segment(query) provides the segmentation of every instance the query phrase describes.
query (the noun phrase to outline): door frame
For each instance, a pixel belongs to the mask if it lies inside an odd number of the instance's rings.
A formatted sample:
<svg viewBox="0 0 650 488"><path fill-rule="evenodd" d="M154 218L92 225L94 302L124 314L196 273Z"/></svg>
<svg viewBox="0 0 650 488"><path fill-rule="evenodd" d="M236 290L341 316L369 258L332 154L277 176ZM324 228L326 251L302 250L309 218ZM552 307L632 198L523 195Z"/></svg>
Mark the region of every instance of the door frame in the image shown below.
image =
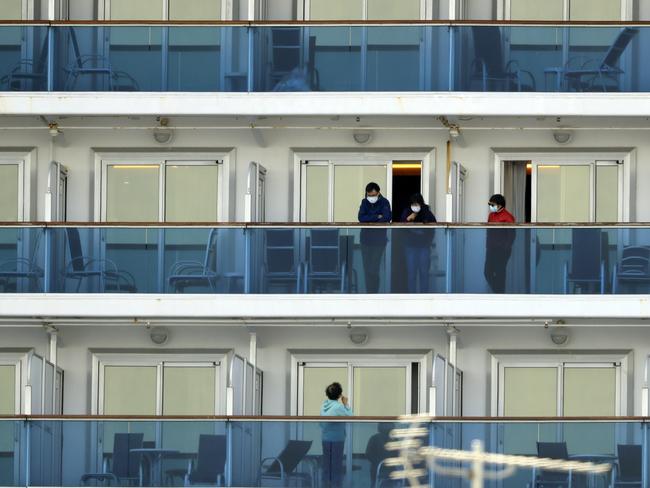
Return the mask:
<svg viewBox="0 0 650 488"><path fill-rule="evenodd" d="M617 375L617 395L616 416L624 416L628 414L629 406L633 404L628 397L630 389L628 384L633 380L633 363L630 358L631 352L585 351L575 351L563 353L556 351L534 351L529 354L522 354L518 351L502 351L498 352L490 351L491 369L490 394L490 416L497 417L503 417L503 404L503 368L508 367L557 367L558 381L557 387L558 391L556 410L558 416L562 416L563 386L563 372L565 367L590 367L616 364L620 364Z"/></svg>
<svg viewBox="0 0 650 488"><path fill-rule="evenodd" d="M290 415L302 415L302 378L300 370L300 363L307 363L315 367L348 367L348 383L350 390L353 390L353 367L363 367L402 366L406 367L407 387L406 409L410 412L412 408L411 399L411 391L413 387L410 365L415 362L419 363L418 406L418 411L426 413L429 381L428 382L428 369L429 356L433 351L421 352L391 352L383 353L375 351L371 353L343 353L337 351L330 354L322 352L306 353L292 353L290 359L291 377L290 400ZM350 398L354 401L351 391Z"/></svg>
<svg viewBox="0 0 650 488"><path fill-rule="evenodd" d="M608 161L615 160L622 161L619 170L619 222L629 222L634 219L635 209L634 205L635 199L634 187L632 179L636 172L636 149L611 149L575 151L534 151L498 149L493 148L493 193L504 193L504 161L531 161L533 165L533 173L536 165L540 163L571 164L591 164L595 167L598 161ZM531 180L531 221L536 222L536 177ZM595 210L595 203L591 205L590 213L593 214ZM590 198L594 197L595 188L592 183L592 192ZM595 182L593 175L591 183Z"/></svg>
<svg viewBox="0 0 650 488"><path fill-rule="evenodd" d="M302 217L304 212L305 190L304 186L306 182L302 175L302 169L305 161L312 161L330 165L329 189L328 198L330 202L329 209L330 222L333 218L333 204L331 200L333 189L333 176L331 172L334 164L369 164L381 162L387 164L387 188L382 192L390 200L392 196L392 164L396 161L421 161L421 192L435 214L435 180L436 152L435 148L422 148L407 152L388 149L381 149L374 151L361 152L336 148L315 150L292 148L293 170L293 222L302 222Z"/></svg>
<svg viewBox="0 0 650 488"><path fill-rule="evenodd" d="M111 164L160 164L159 199L159 222L164 223L165 176L164 171L166 164L213 164L216 160L219 170L217 196L217 221L222 222L228 222L234 209L234 187L231 172L235 164L235 149L211 152L181 152L175 153L154 152L102 151L94 153L94 172L93 222L105 222L106 196L106 167Z"/></svg>
<svg viewBox="0 0 650 488"><path fill-rule="evenodd" d="M175 353L171 352L165 353L154 352L150 353L126 351L122 352L93 352L91 362L91 415L103 415L104 385L104 366L145 366L157 368L156 408L156 415L162 415L163 383L163 370L165 363L171 363L171 367L184 366L200 366L212 363L214 367L219 367L218 373L215 377L215 381L219 383L215 386L215 415L223 415L226 410L227 363L227 351L206 352L204 351Z"/></svg>

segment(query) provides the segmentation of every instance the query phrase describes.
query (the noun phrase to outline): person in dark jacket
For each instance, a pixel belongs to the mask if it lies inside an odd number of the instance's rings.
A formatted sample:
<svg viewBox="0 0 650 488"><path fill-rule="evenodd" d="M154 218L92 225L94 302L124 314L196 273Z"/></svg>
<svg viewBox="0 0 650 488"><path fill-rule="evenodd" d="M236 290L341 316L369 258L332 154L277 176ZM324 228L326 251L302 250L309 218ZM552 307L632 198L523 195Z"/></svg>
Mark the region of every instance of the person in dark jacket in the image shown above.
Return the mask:
<svg viewBox="0 0 650 488"><path fill-rule="evenodd" d="M506 271L515 238L515 229L511 228L495 228L486 230L486 255L484 271L484 275L493 293L505 293ZM501 223L514 223L516 218L505 208L506 204L505 196L498 194L494 194L489 201L489 212L488 223L492 224Z"/></svg>
<svg viewBox="0 0 650 488"><path fill-rule="evenodd" d="M366 287L366 293L378 293L380 280L379 272L387 242L387 230L383 228L378 229L364 228L360 234L360 240ZM373 181L366 185L366 197L361 202L358 214L359 223L389 223L392 218L391 208L388 200L381 195L379 185Z"/></svg>
<svg viewBox="0 0 650 488"><path fill-rule="evenodd" d="M390 423L378 423L377 427L378 431L368 441L365 453L366 458L370 464L370 470L371 488L376 486L379 463L388 458L393 457L392 453L386 449L386 444L391 441L390 432L394 428L394 424ZM388 479L391 471L391 467L384 465L379 474L382 480Z"/></svg>
<svg viewBox="0 0 650 488"><path fill-rule="evenodd" d="M405 255L407 267L407 284L409 293L429 293L429 273L431 262L431 251L433 239L433 228L416 228L414 229L408 229L405 246ZM425 204L423 197L420 193L415 193L410 198L410 204L408 208L404 210L401 220L403 222L418 224L435 223L436 219L429 206Z"/></svg>

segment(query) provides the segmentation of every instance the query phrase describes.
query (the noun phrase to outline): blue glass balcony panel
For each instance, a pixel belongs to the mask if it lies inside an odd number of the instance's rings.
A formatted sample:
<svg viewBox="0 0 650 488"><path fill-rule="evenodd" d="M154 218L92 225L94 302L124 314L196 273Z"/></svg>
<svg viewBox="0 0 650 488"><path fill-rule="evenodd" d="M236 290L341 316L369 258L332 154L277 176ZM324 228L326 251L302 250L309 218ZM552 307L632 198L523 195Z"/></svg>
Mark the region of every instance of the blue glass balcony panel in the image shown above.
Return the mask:
<svg viewBox="0 0 650 488"><path fill-rule="evenodd" d="M648 294L650 290L650 228L639 226L576 227L558 226L369 226L225 226L216 227L112 227L0 226L0 293L185 293L240 294L493 293L526 294Z"/></svg>
<svg viewBox="0 0 650 488"><path fill-rule="evenodd" d="M124 418L117 420L97 417L84 419L36 419L0 420L1 472L3 486L88 486L110 481L116 485L133 484L139 486L185 486L196 483L224 486L267 486L276 484L311 488L329 480L343 488L391 485L390 474L402 468L388 465L385 460L396 455L385 444L395 439L395 429L410 427L402 420L390 418L337 421L322 419L206 419ZM420 436L422 446L469 451L475 441L481 441L485 452L532 457L550 457L547 450L554 449L568 460L608 464L610 468L599 474L555 474L571 480L573 486L611 486L623 480L642 486L648 463L647 441L648 425L645 420L520 420L450 421L440 418L433 421L422 420ZM487 478L485 487L521 487L550 475L521 466L503 479ZM421 484L445 485L459 483L458 474L419 463ZM334 462L326 464L324 458L331 448L339 450ZM438 460L437 465L468 467L456 461L450 463ZM502 469L488 464L486 472Z"/></svg>
<svg viewBox="0 0 650 488"><path fill-rule="evenodd" d="M291 25L263 26L141 25L0 25L0 91L133 91L164 92L367 91L650 92L650 68L643 61L644 46L650 43L650 28L645 26L615 25L449 25L445 24L405 25Z"/></svg>

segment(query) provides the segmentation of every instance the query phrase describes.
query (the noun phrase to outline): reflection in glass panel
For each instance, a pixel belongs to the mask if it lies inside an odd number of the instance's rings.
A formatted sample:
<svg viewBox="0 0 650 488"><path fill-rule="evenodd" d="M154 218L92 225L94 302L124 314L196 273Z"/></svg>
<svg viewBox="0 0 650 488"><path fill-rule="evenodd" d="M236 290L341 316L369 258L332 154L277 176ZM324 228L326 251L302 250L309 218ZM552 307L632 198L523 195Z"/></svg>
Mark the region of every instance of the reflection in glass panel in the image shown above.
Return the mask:
<svg viewBox="0 0 650 488"><path fill-rule="evenodd" d="M511 20L563 20L564 0L547 0L543 1L535 0L510 0L510 16Z"/></svg>
<svg viewBox="0 0 650 488"><path fill-rule="evenodd" d="M401 0L397 2L393 0L368 0L367 5L367 19L372 20L418 20L421 18L420 11L420 0Z"/></svg>
<svg viewBox="0 0 650 488"><path fill-rule="evenodd" d="M557 415L557 368L553 367L504 367L504 399L503 412L504 416L512 417L527 416L548 417Z"/></svg>
<svg viewBox="0 0 650 488"><path fill-rule="evenodd" d="M0 20L22 20L22 0L1 0L0 16Z"/></svg>
<svg viewBox="0 0 650 488"><path fill-rule="evenodd" d="M361 20L363 17L363 0L310 0L310 20Z"/></svg>
<svg viewBox="0 0 650 488"><path fill-rule="evenodd" d="M17 221L19 214L18 202L19 188L19 166L15 164L2 164L0 167L0 221Z"/></svg>
<svg viewBox="0 0 650 488"><path fill-rule="evenodd" d="M565 367L564 372L564 416L616 416L616 367Z"/></svg>
<svg viewBox="0 0 650 488"><path fill-rule="evenodd" d="M221 20L221 0L169 0L169 20Z"/></svg>
<svg viewBox="0 0 650 488"><path fill-rule="evenodd" d="M16 367L13 365L0 365L0 415L15 415L16 372Z"/></svg>
<svg viewBox="0 0 650 488"><path fill-rule="evenodd" d="M310 416L316 416L320 415L320 410L324 400L326 399L325 390L327 386L334 382L341 383L343 390L343 395L349 397L350 395L348 388L348 367L304 367L303 384L303 415Z"/></svg>
<svg viewBox="0 0 650 488"><path fill-rule="evenodd" d="M619 214L619 192L618 175L619 171L617 165L608 165L606 166L596 166L596 222L618 222Z"/></svg>
<svg viewBox="0 0 650 488"><path fill-rule="evenodd" d="M570 0L569 5L569 20L576 21L617 21L621 20L621 0ZM547 2L538 2L542 4Z"/></svg>
<svg viewBox="0 0 650 488"><path fill-rule="evenodd" d="M163 20L163 0L111 0L110 5L110 20Z"/></svg>
<svg viewBox="0 0 650 488"><path fill-rule="evenodd" d="M616 416L617 393L616 382L616 367L564 367L564 416ZM588 424L568 424L565 430L565 437L571 453L613 454L615 450L615 424L593 424L586 428Z"/></svg>
<svg viewBox="0 0 650 488"><path fill-rule="evenodd" d="M165 194L165 221L172 222L212 222L217 221L218 176L219 169L216 163L211 165L166 165Z"/></svg>
<svg viewBox="0 0 650 488"><path fill-rule="evenodd" d="M378 184L382 190L382 193L386 191L387 173L385 164L381 165L336 165L334 169L334 191L332 196L334 203L334 222L354 222L358 221L358 214L360 202L365 196L365 187L370 182L374 182Z"/></svg>
<svg viewBox="0 0 650 488"><path fill-rule="evenodd" d="M154 222L159 220L159 164L143 164L141 165L108 165L107 170L106 197L106 222Z"/></svg>
<svg viewBox="0 0 650 488"><path fill-rule="evenodd" d="M354 384L353 403L355 416L398 416L406 414L406 399L407 391L405 367L354 367Z"/></svg>
<svg viewBox="0 0 650 488"><path fill-rule="evenodd" d="M328 191L329 185L329 167L326 165L305 165L306 189L305 202L306 206L305 213L305 222L329 222L329 211L328 213L329 203Z"/></svg>
<svg viewBox="0 0 650 488"><path fill-rule="evenodd" d="M157 371L157 366L104 366L104 392L103 415L156 415Z"/></svg>
<svg viewBox="0 0 650 488"><path fill-rule="evenodd" d="M215 415L216 390L217 370L214 366L172 366L164 365L163 372L163 415L181 415L185 416L198 415ZM167 448L171 448L185 452L196 452L201 434L209 434L214 433L214 426L208 422L177 422L164 424L163 439L163 445Z"/></svg>
<svg viewBox="0 0 650 488"><path fill-rule="evenodd" d="M216 385L216 370L214 366L165 366L163 372L163 415L215 415Z"/></svg>
<svg viewBox="0 0 650 488"><path fill-rule="evenodd" d="M537 222L590 222L590 212L591 182L589 165L537 165Z"/></svg>

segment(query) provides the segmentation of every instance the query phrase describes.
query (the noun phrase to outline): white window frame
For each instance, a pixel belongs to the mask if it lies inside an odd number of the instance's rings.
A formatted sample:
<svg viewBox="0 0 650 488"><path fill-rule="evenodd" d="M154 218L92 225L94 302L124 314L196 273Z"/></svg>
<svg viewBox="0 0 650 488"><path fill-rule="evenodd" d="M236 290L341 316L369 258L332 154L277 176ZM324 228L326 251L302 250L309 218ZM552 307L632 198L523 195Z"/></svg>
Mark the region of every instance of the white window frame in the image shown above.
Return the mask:
<svg viewBox="0 0 650 488"><path fill-rule="evenodd" d="M309 367L348 367L348 384L351 407L354 411L354 367L404 367L406 376L406 413L410 413L412 408L411 393L413 386L411 374L411 364L417 362L420 366L419 383L418 387L419 395L418 411L427 412L428 381L427 377L429 352L414 354L410 353L364 354L346 354L334 353L330 354L316 353L291 354L291 415L303 415L303 383L301 363L307 363Z"/></svg>
<svg viewBox="0 0 650 488"><path fill-rule="evenodd" d="M95 153L95 175L94 222L106 222L106 194L107 168L111 165L159 165L159 201L158 222L164 223L165 209L165 165L212 165L217 164L219 168L217 194L218 198L217 207L217 222L229 222L231 205L230 176L230 170L234 157L233 151L228 152L202 153L135 153L117 152Z"/></svg>
<svg viewBox="0 0 650 488"><path fill-rule="evenodd" d="M226 410L227 352L205 353L135 353L125 352L121 353L92 353L91 415L103 415L104 395L104 368L108 366L157 367L156 415L162 415L163 409L163 370L165 366L172 367L211 366L219 368L218 373L215 377L215 396L214 415L224 415Z"/></svg>
<svg viewBox="0 0 650 488"><path fill-rule="evenodd" d="M434 4L433 0L420 0L420 19L407 19L410 20L434 20L438 18L437 11L434 17ZM311 9L311 0L303 0L297 2L297 19L306 20L312 20L310 15ZM362 20L368 20L368 4L369 0L362 0ZM403 19L395 19L398 20L405 20Z"/></svg>
<svg viewBox="0 0 650 488"><path fill-rule="evenodd" d="M494 160L494 180L493 193L503 193L504 185L504 165L506 161L530 161L533 166L533 171L531 183L531 222L537 222L537 188L536 167L541 164L562 165L592 165L591 173L590 222L595 223L595 166L600 165L611 165L613 161L619 161L619 203L618 214L620 223L630 222L633 218L634 201L632 176L635 171L636 154L634 150L626 152L604 149L597 152L592 151L578 152L526 152L521 150L514 152L497 150L493 150Z"/></svg>
<svg viewBox="0 0 650 488"><path fill-rule="evenodd" d="M624 416L628 414L628 384L631 373L629 369L629 354L604 352L595 354L587 353L569 353L565 354L555 353L546 354L542 353L521 354L499 353L491 353L491 416L498 417L504 416L504 392L502 387L504 380L504 369L510 367L520 367L557 368L558 379L557 384L557 403L556 408L557 416L563 416L563 393L564 369L574 367L602 367L617 364L616 393L616 416Z"/></svg>
<svg viewBox="0 0 650 488"><path fill-rule="evenodd" d="M98 0L98 20L111 20L110 16L111 8L111 0ZM222 0L221 7L221 16L219 20L225 21L229 20L233 20L233 0ZM169 0L158 0L162 3L163 11L163 18L158 20L169 21ZM205 20L203 19L194 19L197 20Z"/></svg>
<svg viewBox="0 0 650 488"><path fill-rule="evenodd" d="M511 20L511 0L499 0L497 3L497 20ZM620 19L610 19L614 21L628 21L633 20L633 0L621 0L621 8ZM570 16L570 0L563 0L563 18L557 21L568 21ZM528 19L532 21L537 19Z"/></svg>
<svg viewBox="0 0 650 488"><path fill-rule="evenodd" d="M293 190L293 222L304 222L306 206L306 180L303 169L307 165L324 165L329 167L328 194L328 221L333 223L334 213L334 166L341 165L376 165L387 164L387 187L382 189L382 194L392 202L392 166L394 162L405 161L421 161L421 192L435 213L435 197L433 193L435 186L435 148L411 152L393 152L387 151L365 152L339 151L335 150L312 152L293 150L294 173ZM362 198L363 188L359 188L360 198Z"/></svg>
<svg viewBox="0 0 650 488"><path fill-rule="evenodd" d="M13 152L0 152L0 165L18 165L18 211L17 222L29 221L31 217L31 176L32 160L34 156L33 151L27 153Z"/></svg>

